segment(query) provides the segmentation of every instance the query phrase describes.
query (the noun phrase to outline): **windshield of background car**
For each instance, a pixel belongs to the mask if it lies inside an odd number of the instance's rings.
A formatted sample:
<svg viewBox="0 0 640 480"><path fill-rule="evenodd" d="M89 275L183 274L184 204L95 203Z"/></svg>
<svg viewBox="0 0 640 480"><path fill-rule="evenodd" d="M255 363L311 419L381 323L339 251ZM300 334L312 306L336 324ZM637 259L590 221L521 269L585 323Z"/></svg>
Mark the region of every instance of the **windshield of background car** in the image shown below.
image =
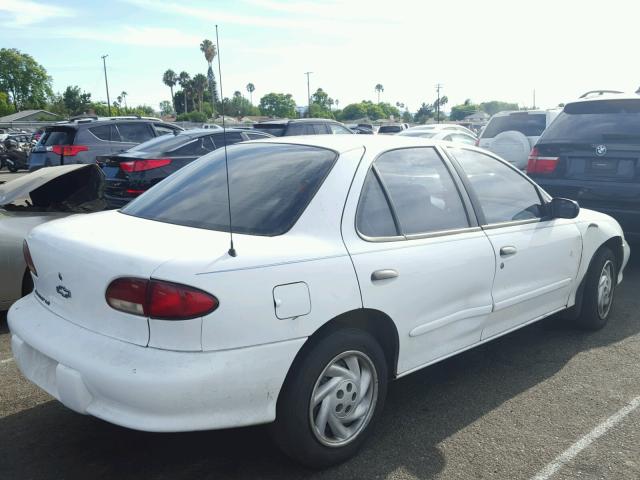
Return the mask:
<svg viewBox="0 0 640 480"><path fill-rule="evenodd" d="M538 142L551 143L557 142L620 143L640 143L640 100L625 99L621 100L600 100L589 102L579 102L566 105L563 112L559 115L545 132Z"/></svg>
<svg viewBox="0 0 640 480"><path fill-rule="evenodd" d="M336 152L321 148L299 145L273 144L247 144L228 147L228 155L231 207L234 232L255 235L273 236L285 233L292 227L318 190L337 159ZM224 150L220 149L205 156L169 177L122 209L121 213L162 222L219 231L229 231L229 220Z"/></svg>
<svg viewBox="0 0 640 480"><path fill-rule="evenodd" d="M44 134L40 141L40 145L50 146L55 145L69 145L73 144L74 139L76 130L73 128L57 127L53 127L47 129Z"/></svg>
<svg viewBox="0 0 640 480"><path fill-rule="evenodd" d="M399 133L398 135L403 136L414 137L427 138L431 138L437 134L437 132L435 132L428 130L419 130L415 131L411 130L407 130Z"/></svg>
<svg viewBox="0 0 640 480"><path fill-rule="evenodd" d="M399 132L403 130L401 126L381 126L378 131L378 133L394 133Z"/></svg>
<svg viewBox="0 0 640 480"><path fill-rule="evenodd" d="M515 112L510 114L502 116L496 116L491 119L482 134L482 138L492 138L505 131L517 131L528 137L533 136L540 136L546 128L546 113Z"/></svg>

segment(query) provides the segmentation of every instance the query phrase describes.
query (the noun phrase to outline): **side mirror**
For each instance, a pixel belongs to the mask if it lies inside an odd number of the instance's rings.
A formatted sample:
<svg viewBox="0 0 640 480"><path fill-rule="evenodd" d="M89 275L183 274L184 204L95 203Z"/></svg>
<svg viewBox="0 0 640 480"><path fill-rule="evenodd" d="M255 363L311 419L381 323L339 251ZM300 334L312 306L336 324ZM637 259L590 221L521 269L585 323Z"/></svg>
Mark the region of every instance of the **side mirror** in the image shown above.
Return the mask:
<svg viewBox="0 0 640 480"><path fill-rule="evenodd" d="M577 217L579 213L580 209L578 203L572 200L564 198L553 198L550 204L551 216L554 218L558 218L573 219Z"/></svg>

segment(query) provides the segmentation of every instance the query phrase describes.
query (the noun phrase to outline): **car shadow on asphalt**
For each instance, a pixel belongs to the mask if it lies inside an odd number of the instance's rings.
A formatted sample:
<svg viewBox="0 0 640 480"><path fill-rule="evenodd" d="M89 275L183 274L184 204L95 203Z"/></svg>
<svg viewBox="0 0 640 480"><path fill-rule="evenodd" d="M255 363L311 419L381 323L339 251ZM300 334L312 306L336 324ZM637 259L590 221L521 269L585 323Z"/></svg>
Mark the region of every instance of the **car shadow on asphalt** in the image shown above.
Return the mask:
<svg viewBox="0 0 640 480"><path fill-rule="evenodd" d="M627 273L628 282L622 283L611 322L605 329L593 333L579 332L563 326L544 324L533 325L391 383L384 413L372 437L358 456L345 464L320 472L314 472L300 467L287 459L271 443L264 428L258 427L222 431L173 434L144 433L118 427L96 419L75 414L57 402L52 401L0 419L0 478L93 478L137 479L142 478L212 478L221 479L286 478L357 479L386 478L390 473L403 471L421 478L431 478L444 468L445 460L438 444L511 399L555 375L578 353L617 342L639 333L640 327L635 314L640 308L640 299L633 293L640 282L640 261L634 261Z"/></svg>

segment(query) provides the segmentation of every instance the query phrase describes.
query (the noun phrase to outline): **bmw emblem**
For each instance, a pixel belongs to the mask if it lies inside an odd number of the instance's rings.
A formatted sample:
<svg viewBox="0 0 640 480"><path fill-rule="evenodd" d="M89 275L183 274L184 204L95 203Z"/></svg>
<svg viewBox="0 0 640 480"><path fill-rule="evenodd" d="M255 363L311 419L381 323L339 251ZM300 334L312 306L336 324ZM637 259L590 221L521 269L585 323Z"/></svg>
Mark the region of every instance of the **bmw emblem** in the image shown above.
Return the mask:
<svg viewBox="0 0 640 480"><path fill-rule="evenodd" d="M596 155L600 156L604 156L607 152L607 147L604 145L598 145L595 147L595 151Z"/></svg>

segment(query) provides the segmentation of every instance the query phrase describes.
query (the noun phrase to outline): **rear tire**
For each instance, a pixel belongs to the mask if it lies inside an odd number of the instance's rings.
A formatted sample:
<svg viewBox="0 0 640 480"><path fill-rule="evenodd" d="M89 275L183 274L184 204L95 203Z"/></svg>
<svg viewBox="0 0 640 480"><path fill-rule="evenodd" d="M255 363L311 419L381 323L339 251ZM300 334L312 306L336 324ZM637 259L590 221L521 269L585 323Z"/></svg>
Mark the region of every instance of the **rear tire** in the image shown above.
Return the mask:
<svg viewBox="0 0 640 480"><path fill-rule="evenodd" d="M387 390L387 365L382 348L368 332L350 328L332 332L314 343L301 359L297 360L292 367L278 400L276 422L270 427L272 438L282 451L301 464L314 468L323 468L340 463L354 456L367 438L382 410Z"/></svg>
<svg viewBox="0 0 640 480"><path fill-rule="evenodd" d="M610 317L613 306L615 292L617 284L617 262L614 254L608 247L603 247L596 252L585 278L582 306L580 313L573 321L574 325L584 330L599 330L606 325Z"/></svg>

